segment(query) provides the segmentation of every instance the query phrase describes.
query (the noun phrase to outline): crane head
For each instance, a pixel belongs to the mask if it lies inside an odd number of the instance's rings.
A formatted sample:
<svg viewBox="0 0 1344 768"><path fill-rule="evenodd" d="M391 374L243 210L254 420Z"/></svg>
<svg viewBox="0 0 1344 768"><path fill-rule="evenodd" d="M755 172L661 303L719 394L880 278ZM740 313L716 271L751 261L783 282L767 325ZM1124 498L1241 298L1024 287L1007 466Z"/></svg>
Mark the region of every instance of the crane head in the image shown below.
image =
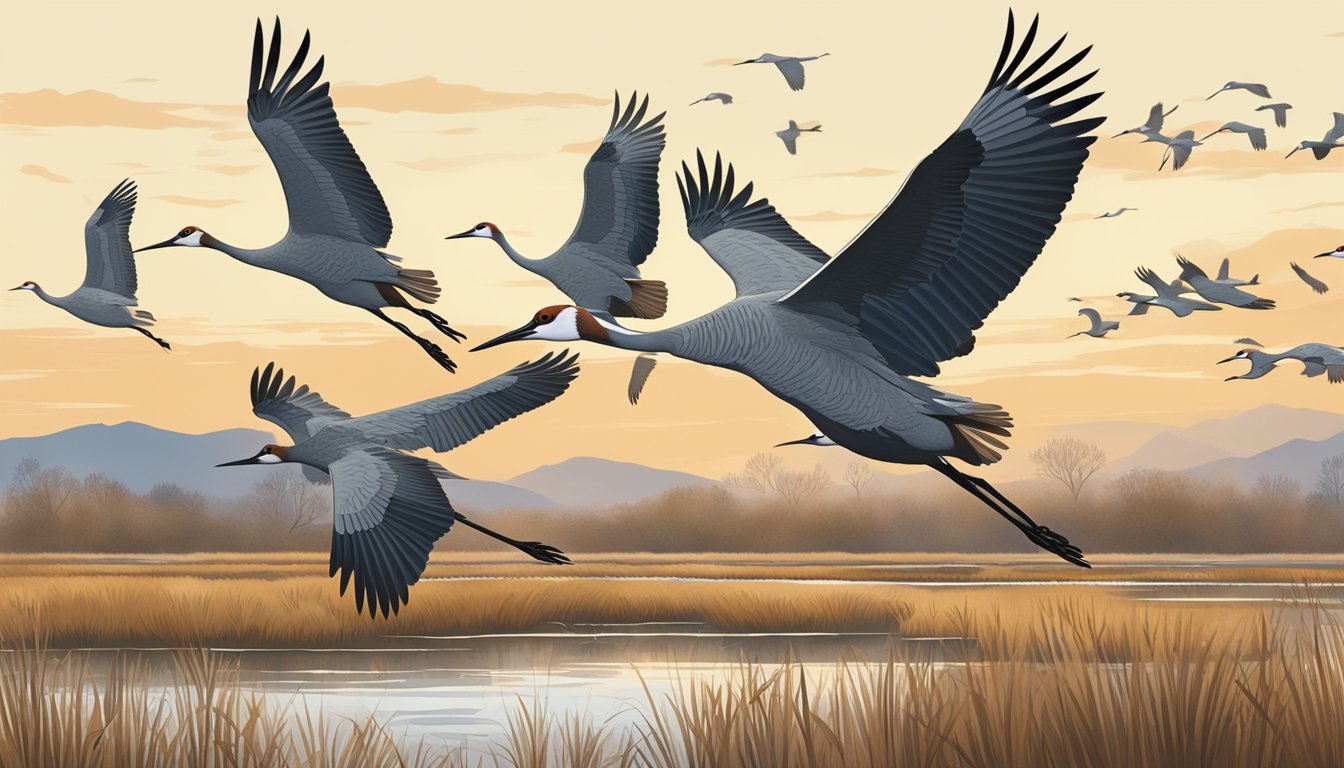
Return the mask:
<svg viewBox="0 0 1344 768"><path fill-rule="evenodd" d="M1238 85L1235 81L1228 81L1226 84L1216 91L1210 96L1206 98L1206 101L1209 100L1220 93L1224 91L1230 90L1234 88Z"/></svg>
<svg viewBox="0 0 1344 768"><path fill-rule="evenodd" d="M492 223L488 222L481 222L472 228L463 232L454 235L448 236L444 239L455 239L473 237L483 237L493 239L503 234L498 227Z"/></svg>
<svg viewBox="0 0 1344 768"><path fill-rule="evenodd" d="M19 286L8 290L15 291L25 290L28 291L36 291L40 289L37 283L30 281L26 281Z"/></svg>
<svg viewBox="0 0 1344 768"><path fill-rule="evenodd" d="M1330 257L1344 258L1344 245L1341 245L1332 251L1319 254L1314 258Z"/></svg>
<svg viewBox="0 0 1344 768"><path fill-rule="evenodd" d="M209 247L208 233L194 226L186 226L172 237L162 242L136 249L135 252L139 252L172 246Z"/></svg>
<svg viewBox="0 0 1344 768"><path fill-rule="evenodd" d="M1310 143L1306 140L1302 141L1288 153L1285 157L1290 159L1297 151L1310 149Z"/></svg>
<svg viewBox="0 0 1344 768"><path fill-rule="evenodd" d="M805 438L786 442L778 444L774 447L781 447L791 445L809 445L823 447L837 446L839 444L819 431Z"/></svg>
<svg viewBox="0 0 1344 768"><path fill-rule="evenodd" d="M608 326L585 309L571 305L553 305L538 310L527 324L503 334L472 349L473 352L510 342L532 339L552 341L567 341L584 340L602 342L610 342Z"/></svg>
<svg viewBox="0 0 1344 768"><path fill-rule="evenodd" d="M287 449L283 446L267 444L258 453L248 458L216 465L218 467L236 466L262 464L278 464L287 460Z"/></svg>

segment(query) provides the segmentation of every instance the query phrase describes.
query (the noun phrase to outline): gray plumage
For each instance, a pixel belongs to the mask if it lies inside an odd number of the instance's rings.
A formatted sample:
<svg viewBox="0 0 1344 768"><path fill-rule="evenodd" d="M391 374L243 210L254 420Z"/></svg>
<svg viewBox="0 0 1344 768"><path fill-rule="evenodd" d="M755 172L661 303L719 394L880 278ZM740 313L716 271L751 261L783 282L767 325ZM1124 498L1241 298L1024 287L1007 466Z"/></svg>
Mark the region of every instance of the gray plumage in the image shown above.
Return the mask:
<svg viewBox="0 0 1344 768"><path fill-rule="evenodd" d="M1210 279L1201 268L1178 254L1175 258L1182 269L1180 279L1186 283L1202 298L1210 302L1246 309L1262 310L1273 309L1275 305L1274 300L1258 297L1235 286L1229 285Z"/></svg>
<svg viewBox="0 0 1344 768"><path fill-rule="evenodd" d="M1182 132L1175 137L1155 136L1154 140L1166 145L1160 166L1159 171L1164 169L1168 160L1172 161L1173 171L1179 171L1188 161L1194 147L1201 146L1202 142L1195 140L1193 131L1189 130Z"/></svg>
<svg viewBox="0 0 1344 768"><path fill-rule="evenodd" d="M290 227L280 242L257 250L232 246L195 227L186 227L170 239L138 250L175 246L206 247L221 251L240 261L302 280L337 302L365 309L413 340L441 366L452 372L456 366L439 346L420 336L382 311L390 307L403 308L429 321L436 329L456 341L465 337L434 312L411 304L407 297L433 304L441 293L432 272L398 267L399 257L381 251L391 238L392 224L381 194L339 124L326 82L321 82L324 58L302 74L311 41L307 31L290 65L277 78L281 46L281 25L277 18L268 52L259 19L255 28L247 105L249 124L272 161L284 191Z"/></svg>
<svg viewBox="0 0 1344 768"><path fill-rule="evenodd" d="M1256 107L1256 111L1272 110L1274 117L1276 126L1282 128L1287 126L1287 112L1292 109L1292 105L1287 103L1274 103L1263 105Z"/></svg>
<svg viewBox="0 0 1344 768"><path fill-rule="evenodd" d="M797 155L797 139L804 132L821 132L823 126L819 125L808 128L799 128L798 124L794 120L790 120L787 128L774 133L784 144L790 155Z"/></svg>
<svg viewBox="0 0 1344 768"><path fill-rule="evenodd" d="M1120 326L1119 321L1104 321L1097 310L1090 308L1084 308L1079 310L1077 314L1088 318L1090 322L1090 328L1070 335L1069 338L1080 335L1088 335L1095 338L1103 338L1109 331L1117 330Z"/></svg>
<svg viewBox="0 0 1344 768"><path fill-rule="evenodd" d="M1181 283L1179 279L1169 284L1165 282L1153 271L1145 267L1139 267L1135 273L1138 278L1150 286L1157 295L1138 294L1131 292L1122 292L1116 295L1134 304L1129 314L1133 316L1146 314L1149 308L1155 306L1169 310L1178 317L1185 317L1196 311L1216 311L1222 309L1212 304L1183 297L1181 293Z"/></svg>
<svg viewBox="0 0 1344 768"><path fill-rule="evenodd" d="M250 458L219 466L297 462L307 470L332 477L334 520L329 575L341 574L340 593L344 595L353 577L357 612L367 603L370 616L395 614L408 599L408 588L419 580L435 542L459 521L517 548L542 562L569 563L561 551L538 542L515 541L468 520L452 508L438 480L459 477L436 463L403 452L428 448L441 452L456 448L503 422L541 406L561 395L578 372L577 356L562 352L529 362L466 390L360 417L353 417L272 365L254 371L250 388L253 413L283 428L294 444L289 447L269 445Z"/></svg>
<svg viewBox="0 0 1344 768"><path fill-rule="evenodd" d="M1305 343L1279 353L1271 353L1255 349L1245 349L1228 358L1218 361L1222 364L1236 360L1248 360L1252 366L1246 374L1227 377L1226 381L1241 379L1257 379L1272 371L1280 361L1292 359L1302 362L1304 366L1302 376L1314 377L1326 374L1330 383L1344 383L1344 348L1320 343Z"/></svg>
<svg viewBox="0 0 1344 768"><path fill-rule="evenodd" d="M137 200L136 184L127 178L121 182L103 199L85 224L86 275L81 286L66 296L50 295L35 281L27 281L13 290L29 290L46 303L62 309L84 322L111 328L129 328L149 338L167 351L172 347L147 329L154 325L154 316L147 311L139 310L136 295L138 284L135 261L129 238L129 231Z"/></svg>
<svg viewBox="0 0 1344 768"><path fill-rule="evenodd" d="M712 92L695 101L691 102L688 106L692 106L699 103L710 101L719 101L723 105L728 105L733 103L733 97L729 94L721 92Z"/></svg>
<svg viewBox="0 0 1344 768"><path fill-rule="evenodd" d="M825 53L814 56L797 57L793 56L782 56L771 53L765 53L754 59L741 62L735 65L760 63L767 64L774 64L784 77L791 90L796 91L803 90L805 83L805 72L803 63L817 60L831 54Z"/></svg>
<svg viewBox="0 0 1344 768"><path fill-rule="evenodd" d="M1263 347L1264 345L1254 339L1247 337L1241 337L1233 341L1234 344L1244 344L1257 347Z"/></svg>
<svg viewBox="0 0 1344 768"><path fill-rule="evenodd" d="M1114 218L1118 217L1124 213L1130 211L1137 211L1137 208L1122 207L1113 211L1104 213L1093 218L1100 219Z"/></svg>
<svg viewBox="0 0 1344 768"><path fill-rule="evenodd" d="M1144 124L1133 128L1127 129L1111 137L1118 138L1128 134L1135 133L1144 136L1144 143L1158 140L1162 136L1161 132L1165 118L1177 110L1180 106L1178 105L1164 112L1163 102L1159 102L1150 109L1149 117Z"/></svg>
<svg viewBox="0 0 1344 768"><path fill-rule="evenodd" d="M619 94L615 99L609 129L585 167L583 204L577 224L568 241L547 258L529 259L515 250L498 227L487 221L447 239L482 237L494 240L513 262L551 282L577 304L618 317L659 318L666 312L667 292L664 282L640 279L639 267L656 245L659 224L658 165L667 140L662 122L665 112L646 120L648 97L641 102L634 93L622 112Z"/></svg>
<svg viewBox="0 0 1344 768"><path fill-rule="evenodd" d="M1327 284L1311 275L1304 269L1294 262L1290 262L1290 266L1297 276L1317 294L1325 294L1329 289Z"/></svg>
<svg viewBox="0 0 1344 768"><path fill-rule="evenodd" d="M1267 141L1265 129L1260 128L1236 121L1226 123L1221 127L1201 139L1203 141L1220 133L1239 133L1247 136L1253 149L1258 152L1267 149Z"/></svg>
<svg viewBox="0 0 1344 768"><path fill-rule="evenodd" d="M1331 128L1325 132L1321 141L1302 140L1286 157L1290 157L1300 150L1311 150L1317 160L1324 160L1333 149L1344 147L1344 113L1337 112L1333 114L1333 123Z"/></svg>
<svg viewBox="0 0 1344 768"><path fill-rule="evenodd" d="M1264 84L1235 81L1228 81L1225 85L1206 98L1206 102L1221 93L1234 90L1244 90L1262 98L1271 98L1268 88Z"/></svg>
<svg viewBox="0 0 1344 768"><path fill-rule="evenodd" d="M793 289L746 294L707 314L664 330L637 333L575 307L544 308L523 326L480 345L478 349L526 339L583 339L634 351L656 351L743 373L801 412L825 435L847 449L876 460L925 465L937 470L1011 522L1033 542L1073 564L1086 565L1081 552L1060 535L1036 523L982 479L962 473L948 461L949 457L980 466L998 461L1013 421L1001 408L942 391L908 377L937 375L940 362L965 353L988 313L1015 288L1054 230L1069 199L1101 118L1075 118L1099 93L1063 101L1093 76L1066 77L1088 52L1086 48L1054 67L1046 67L1063 40L1035 59L1026 59L1038 26L1035 20L1015 53L1011 13L1003 49L988 86L961 125L913 170L897 197L843 250ZM722 186L705 191L688 174L681 179L689 221L697 220L691 201L723 200ZM720 263L750 263L732 254L724 241Z"/></svg>
<svg viewBox="0 0 1344 768"><path fill-rule="evenodd" d="M1213 281L1221 284L1231 286L1259 285L1258 273L1249 279L1234 278L1230 276L1230 259L1225 257L1220 264L1219 270L1217 276Z"/></svg>

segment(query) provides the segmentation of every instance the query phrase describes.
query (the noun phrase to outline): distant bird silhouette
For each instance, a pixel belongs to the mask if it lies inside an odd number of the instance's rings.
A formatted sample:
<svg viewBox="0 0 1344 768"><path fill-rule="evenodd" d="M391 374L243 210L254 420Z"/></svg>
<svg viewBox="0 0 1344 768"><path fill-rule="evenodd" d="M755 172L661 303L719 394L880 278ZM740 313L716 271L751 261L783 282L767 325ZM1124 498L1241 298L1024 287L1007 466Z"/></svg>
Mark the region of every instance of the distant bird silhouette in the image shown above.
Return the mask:
<svg viewBox="0 0 1344 768"><path fill-rule="evenodd" d="M1196 311L1216 311L1222 309L1212 304L1186 298L1181 295L1181 283L1179 279L1170 284L1163 281L1155 272L1145 267L1139 267L1135 273L1140 280L1146 283L1155 291L1156 295L1146 295L1129 292L1117 293L1118 297L1126 299L1135 305L1128 314L1132 316L1145 314L1149 308L1155 306L1169 310L1178 317L1185 317Z"/></svg>
<svg viewBox="0 0 1344 768"><path fill-rule="evenodd" d="M1122 207L1113 211L1102 214L1093 218L1098 219L1114 218L1119 216L1128 211L1137 211L1140 209L1126 207Z"/></svg>
<svg viewBox="0 0 1344 768"><path fill-rule="evenodd" d="M1282 128L1287 126L1287 114L1288 110L1292 109L1292 105L1287 103L1273 103L1263 105L1256 107L1256 111L1270 110L1273 112L1276 126Z"/></svg>
<svg viewBox="0 0 1344 768"><path fill-rule="evenodd" d="M1168 160L1172 160L1173 171L1179 171L1188 161L1194 147L1201 146L1202 142L1195 140L1193 131L1187 130L1174 137L1157 136L1153 139L1166 145L1159 171L1164 169Z"/></svg>
<svg viewBox="0 0 1344 768"><path fill-rule="evenodd" d="M1233 90L1245 90L1257 96L1264 98L1271 98L1268 88L1264 84L1234 81L1229 81L1217 91L1205 99L1206 101L1211 99L1221 93Z"/></svg>
<svg viewBox="0 0 1344 768"><path fill-rule="evenodd" d="M1344 147L1344 143L1340 143L1344 138L1344 113L1333 113L1334 122L1332 126L1324 135L1321 141L1302 140L1286 157L1290 157L1300 150L1311 150L1317 160L1324 160L1333 149Z"/></svg>
<svg viewBox="0 0 1344 768"><path fill-rule="evenodd" d="M1220 133L1240 133L1247 136L1254 150L1261 151L1267 148L1266 130L1244 123L1234 121L1225 123L1222 127L1202 138L1201 142Z"/></svg>
<svg viewBox="0 0 1344 768"><path fill-rule="evenodd" d="M1233 341L1234 344L1244 344L1257 347L1263 347L1263 344L1249 337L1241 337Z"/></svg>
<svg viewBox="0 0 1344 768"><path fill-rule="evenodd" d="M1340 245L1336 249L1316 255L1314 258L1344 258L1344 245Z"/></svg>
<svg viewBox="0 0 1344 768"><path fill-rule="evenodd" d="M707 95L695 101L691 102L688 106L692 106L701 102L714 101L718 101L725 105L733 104L733 97L729 94L721 92L712 92Z"/></svg>
<svg viewBox="0 0 1344 768"><path fill-rule="evenodd" d="M1300 279L1310 287L1318 294L1325 294L1329 289L1327 284L1309 274L1307 271L1294 262L1290 262L1290 266Z"/></svg>
<svg viewBox="0 0 1344 768"><path fill-rule="evenodd" d="M1083 300L1082 298L1076 297L1069 297L1066 301L1073 302L1082 302Z"/></svg>
<svg viewBox="0 0 1344 768"><path fill-rule="evenodd" d="M1144 142L1158 141L1165 118L1177 110L1179 105L1163 112L1163 102L1159 102L1151 108L1147 121L1142 125L1128 129L1116 134L1111 138L1116 138L1133 133L1144 135Z"/></svg>
<svg viewBox="0 0 1344 768"><path fill-rule="evenodd" d="M802 129L798 125L795 120L790 120L787 128L774 134L782 141L791 155L797 155L797 149L796 143L799 136L804 132L820 132L823 126L819 125L814 127Z"/></svg>
<svg viewBox="0 0 1344 768"><path fill-rule="evenodd" d="M1245 374L1227 377L1226 381L1241 379L1257 379L1272 371L1280 361L1290 359L1297 360L1303 363L1304 367L1302 374L1310 378L1326 374L1330 383L1344 383L1344 350L1339 347L1320 343L1306 343L1279 353L1271 353L1253 349L1245 349L1226 359L1220 360L1218 365L1236 360L1248 360L1251 364L1250 370Z"/></svg>
<svg viewBox="0 0 1344 768"><path fill-rule="evenodd" d="M1090 308L1078 309L1078 315L1086 317L1090 320L1091 326L1089 329L1072 334L1067 338L1071 338L1080 335L1088 335L1095 338L1103 338L1109 331L1117 330L1120 326L1119 321L1103 321L1097 310Z"/></svg>
<svg viewBox="0 0 1344 768"><path fill-rule="evenodd" d="M774 64L784 77L790 88L794 91L799 91L803 89L805 84L805 74L803 63L816 60L822 57L829 56L829 52L813 56L800 57L790 56L781 56L770 53L765 53L754 59L739 62L733 66L748 64Z"/></svg>
<svg viewBox="0 0 1344 768"><path fill-rule="evenodd" d="M1209 278L1201 268L1178 254L1176 260L1182 269L1180 279L1191 286L1200 297L1212 303L1227 305L1245 309L1262 310L1272 309L1276 306L1274 300L1258 297L1237 287L1218 282Z"/></svg>
<svg viewBox="0 0 1344 768"><path fill-rule="evenodd" d="M35 281L27 281L12 290L29 290L47 303L62 309L84 322L111 328L128 328L144 335L166 350L170 349L169 343L149 332L155 318L148 311L133 309L138 306L136 295L138 283L135 262L129 239L129 231L137 199L136 184L129 180L122 180L103 200L85 224L84 233L87 267L82 285L67 296L50 295Z"/></svg>
<svg viewBox="0 0 1344 768"><path fill-rule="evenodd" d="M1225 285L1234 286L1255 285L1259 284L1259 277L1258 273L1249 279L1230 278L1230 258L1224 258L1220 265L1218 275L1213 281Z"/></svg>

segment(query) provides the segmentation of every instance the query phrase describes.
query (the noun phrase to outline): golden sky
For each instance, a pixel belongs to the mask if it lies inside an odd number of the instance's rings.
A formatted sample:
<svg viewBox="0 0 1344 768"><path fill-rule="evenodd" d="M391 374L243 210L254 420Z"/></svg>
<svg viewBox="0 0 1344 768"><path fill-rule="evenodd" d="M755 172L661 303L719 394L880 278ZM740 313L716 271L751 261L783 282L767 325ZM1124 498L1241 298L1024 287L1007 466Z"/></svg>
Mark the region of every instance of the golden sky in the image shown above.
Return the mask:
<svg viewBox="0 0 1344 768"><path fill-rule="evenodd" d="M286 60L308 26L344 126L387 200L396 228L388 250L437 273L445 291L438 310L477 343L562 298L550 285L516 267L487 242L441 240L483 219L497 223L524 254L543 257L567 238L580 205L582 164L608 122L612 90L648 92L667 114L668 144L662 167L663 228L643 273L670 285L670 313L649 328L693 317L731 298L730 282L685 234L673 173L696 149L719 150L808 237L834 253L896 192L906 172L955 128L979 93L998 54L1007 7L979 0L954 4L681 2L674 6L585 0L574 3L398 4L354 10L316 2L285 2ZM1344 151L1320 163L1303 153L1283 159L1298 139L1318 139L1344 104L1336 62L1344 52L1344 6L1334 0L1292 0L1266 14L1215 3L1134 2L1090 8L1054 0L1017 8L1020 21L1039 9L1047 39L1069 33L1068 49L1093 43L1094 85L1107 93L1090 111L1109 116L1060 229L1019 289L988 319L975 354L947 365L940 386L1010 408L1019 426L1001 476L1026 472L1025 452L1061 425L1120 419L1182 424L1271 402L1334 409L1341 391L1286 367L1257 382L1223 383L1232 338L1249 334L1275 349L1307 341L1342 342L1334 329L1344 308L1344 263L1309 258L1344 241ZM283 196L266 157L247 126L243 106L255 16L272 21L275 4L25 3L0 30L0 203L4 210L0 287L35 279L56 294L74 289L85 269L81 227L97 202L123 176L140 182L133 243L155 243L190 223L243 247L269 245L285 231ZM394 331L291 280L204 250L169 249L142 255L139 298L176 348L168 355L132 333L86 326L28 295L0 292L0 436L41 434L84 423L134 420L192 433L230 427L266 428L247 409L246 380L254 364L276 359L332 400L357 414L461 388L545 351L543 344L520 344L473 355L453 348L463 372L450 377ZM638 408L624 401L627 353L584 345L585 374L562 400L457 451L446 463L464 474L496 480L574 455L604 456L718 476L757 450L812 431L802 416L737 374L667 360L659 366ZM1159 312L1129 320L1109 339L1062 338L1086 325L1066 296L1085 296L1108 317L1128 309L1113 294L1142 288L1131 271L1144 263L1173 278L1177 250L1212 270L1230 253L1236 275L1262 274L1261 293L1280 302L1274 312L1225 311L1179 320ZM1209 132L1228 119L1269 127L1269 151L1254 154L1243 136L1215 136L1180 173L1156 173L1161 147L1109 135L1141 123L1155 100L1180 105L1167 127ZM833 55L807 66L807 89L791 93L773 67L724 65L766 52ZM1293 103L1288 129L1277 129L1245 91L1204 98L1230 79L1267 83L1275 99ZM790 120L821 122L824 133L804 137L794 158L772 134ZM1317 297L1291 275L1290 259L1336 288ZM728 91L737 103L685 105L710 91ZM1110 221L1090 218L1122 205L1141 209ZM809 465L819 454L801 450L788 460Z"/></svg>

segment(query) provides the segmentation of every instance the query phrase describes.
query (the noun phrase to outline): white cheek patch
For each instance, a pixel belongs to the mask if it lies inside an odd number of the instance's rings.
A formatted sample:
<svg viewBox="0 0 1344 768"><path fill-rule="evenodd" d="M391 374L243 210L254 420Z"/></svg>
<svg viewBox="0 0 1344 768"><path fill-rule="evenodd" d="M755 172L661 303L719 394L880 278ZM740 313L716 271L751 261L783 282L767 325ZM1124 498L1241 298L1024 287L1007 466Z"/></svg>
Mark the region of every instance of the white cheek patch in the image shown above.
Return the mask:
<svg viewBox="0 0 1344 768"><path fill-rule="evenodd" d="M573 307L562 310L552 322L538 327L533 332L532 338L556 341L574 341L580 339L577 324L577 312Z"/></svg>
<svg viewBox="0 0 1344 768"><path fill-rule="evenodd" d="M267 464L275 464L282 463L282 459L274 454L263 454L257 458L258 463Z"/></svg>
<svg viewBox="0 0 1344 768"><path fill-rule="evenodd" d="M200 246L202 234L204 233L198 230L183 238L179 238L175 243L179 245L192 246Z"/></svg>

